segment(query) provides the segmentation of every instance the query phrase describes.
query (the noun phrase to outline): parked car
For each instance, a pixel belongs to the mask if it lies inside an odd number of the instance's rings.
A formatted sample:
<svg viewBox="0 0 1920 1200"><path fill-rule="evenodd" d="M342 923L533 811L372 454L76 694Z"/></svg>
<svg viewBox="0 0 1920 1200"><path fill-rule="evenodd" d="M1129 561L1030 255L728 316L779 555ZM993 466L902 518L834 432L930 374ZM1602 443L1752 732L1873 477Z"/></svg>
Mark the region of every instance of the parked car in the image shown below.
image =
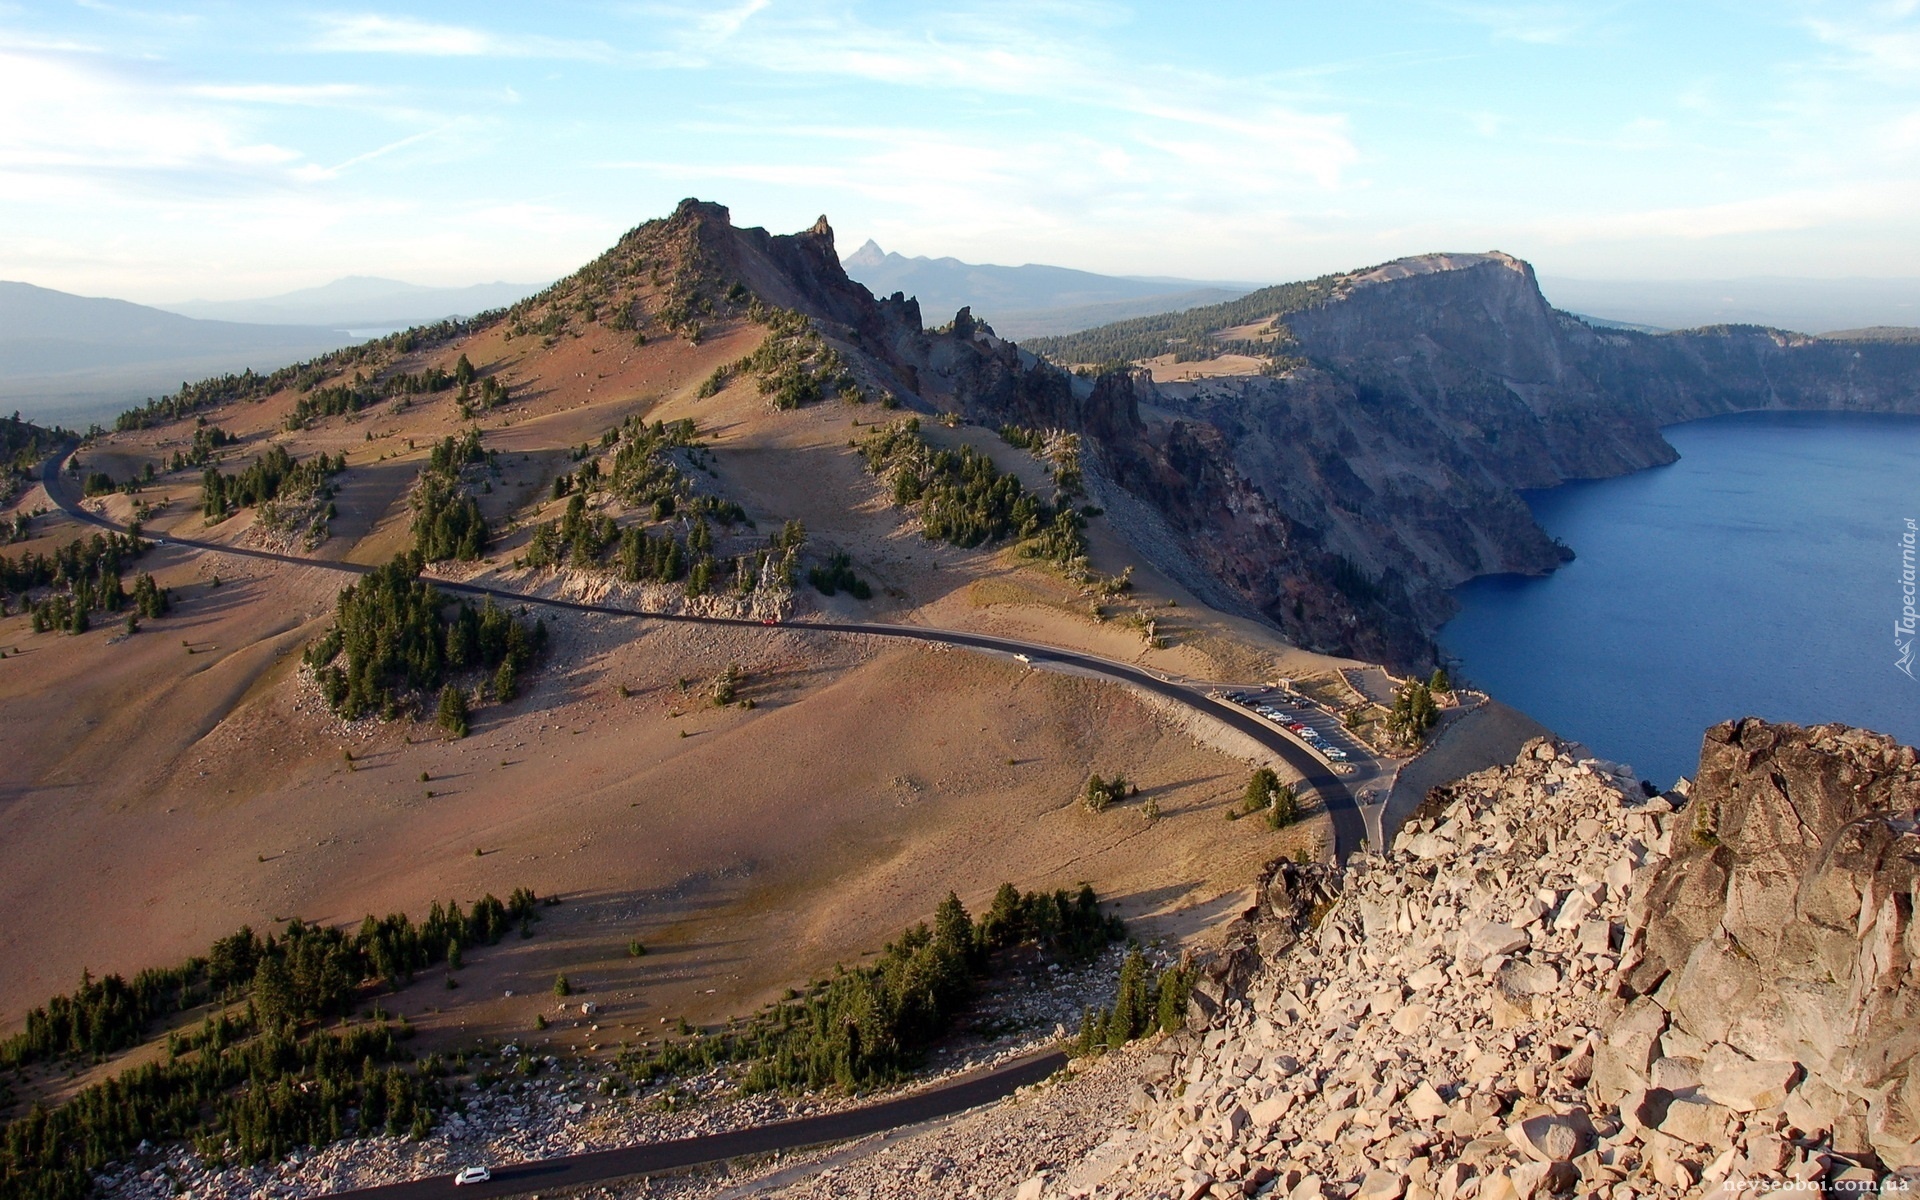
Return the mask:
<svg viewBox="0 0 1920 1200"><path fill-rule="evenodd" d="M464 1185L475 1184L489 1181L491 1177L490 1169L483 1165L473 1165L461 1169L454 1177L453 1181L455 1185Z"/></svg>

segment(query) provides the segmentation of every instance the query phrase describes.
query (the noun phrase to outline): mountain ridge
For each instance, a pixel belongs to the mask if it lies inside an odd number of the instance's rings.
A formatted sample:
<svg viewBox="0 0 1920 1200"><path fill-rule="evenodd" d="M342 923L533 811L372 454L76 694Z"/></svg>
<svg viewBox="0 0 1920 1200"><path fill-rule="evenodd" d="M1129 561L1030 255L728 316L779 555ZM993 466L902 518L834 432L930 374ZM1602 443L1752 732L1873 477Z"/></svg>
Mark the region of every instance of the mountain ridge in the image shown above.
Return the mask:
<svg viewBox="0 0 1920 1200"><path fill-rule="evenodd" d="M882 250L871 237L842 261L848 275L881 296L896 291L918 298L926 312L945 315L967 306L1014 337L1067 331L1110 320L1215 302L1252 290L1253 285L1158 277L1113 276L1033 262L1016 266L968 263L953 257L906 256Z"/></svg>
<svg viewBox="0 0 1920 1200"><path fill-rule="evenodd" d="M200 319L226 320L257 324L322 324L358 328L427 323L442 319L464 317L515 303L545 286L498 281L450 287L415 284L377 276L345 276L317 286L263 297L219 301L198 299L154 306L166 311Z"/></svg>
<svg viewBox="0 0 1920 1200"><path fill-rule="evenodd" d="M805 313L850 388L986 425L1061 429L1084 437L1090 492L1102 508L1133 513L1132 533L1174 579L1227 610L1259 614L1303 647L1419 667L1434 661L1433 632L1453 611L1449 588L1479 574L1549 572L1569 555L1535 524L1518 491L1672 462L1661 424L1763 407L1843 407L1920 412L1920 346L1894 341L1837 342L1745 325L1657 335L1593 327L1548 303L1528 263L1502 252L1422 255L1255 292L1224 304L1020 346L963 308L948 326L925 328L920 303L900 290L882 299L847 273L826 217L794 235L734 226L724 205L688 199L670 217L641 226L592 263L507 312L514 328L565 327L625 312L621 281L646 267L671 297L661 315L695 336L703 314L739 311L733 288L775 307ZM1095 342L1114 328L1134 329L1123 349L1161 349L1174 328L1193 362L1229 366L1216 377L1180 382L1131 365L1077 375L1046 359L1064 344Z"/></svg>

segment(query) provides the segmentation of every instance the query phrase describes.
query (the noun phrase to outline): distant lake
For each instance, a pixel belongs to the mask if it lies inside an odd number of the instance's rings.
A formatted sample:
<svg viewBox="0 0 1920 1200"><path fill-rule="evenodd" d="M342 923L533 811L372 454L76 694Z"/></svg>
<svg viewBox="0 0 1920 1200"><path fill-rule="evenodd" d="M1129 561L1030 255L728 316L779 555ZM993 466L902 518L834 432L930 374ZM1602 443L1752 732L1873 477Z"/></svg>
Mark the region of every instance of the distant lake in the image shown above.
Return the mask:
<svg viewBox="0 0 1920 1200"><path fill-rule="evenodd" d="M1920 739L1920 684L1896 668L1895 625L1901 609L1901 537L1909 517L1920 521L1920 418L1836 413L1757 413L1714 418L1668 428L1663 432L1683 457L1675 464L1611 480L1571 484L1525 496L1541 526L1573 548L1578 557L1548 578L1501 576L1472 581L1456 592L1464 608L1439 635L1464 677L1604 758L1625 762L1662 787L1695 773L1702 731L1721 720L1750 715L1804 724L1838 720L1888 733L1911 745Z"/></svg>

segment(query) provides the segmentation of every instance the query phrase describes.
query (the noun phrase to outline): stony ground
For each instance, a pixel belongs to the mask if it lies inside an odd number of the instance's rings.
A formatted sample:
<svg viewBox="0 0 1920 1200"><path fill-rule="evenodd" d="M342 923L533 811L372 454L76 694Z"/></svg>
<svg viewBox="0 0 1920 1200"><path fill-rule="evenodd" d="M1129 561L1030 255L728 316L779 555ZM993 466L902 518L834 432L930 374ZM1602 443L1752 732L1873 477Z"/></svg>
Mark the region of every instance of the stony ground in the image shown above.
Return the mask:
<svg viewBox="0 0 1920 1200"><path fill-rule="evenodd" d="M292 1156L280 1164L222 1168L204 1162L184 1146L141 1156L98 1177L102 1195L121 1200L161 1200L183 1192L205 1200L248 1197L304 1198L352 1188L445 1174L472 1163L502 1164L693 1136L832 1111L874 1098L739 1095L733 1068L719 1067L696 1076L662 1081L633 1095L606 1095L615 1078L592 1063L541 1054L538 1075L482 1088L467 1084L468 1098L421 1142L395 1136L358 1139ZM966 1028L936 1052L914 1088L932 1086L977 1067L997 1064L1053 1042L1089 1007L1108 1002L1125 948L1117 944L1087 964L1069 968L1041 962L1021 963L987 984ZM659 1195L662 1188L707 1190L730 1176L723 1173L629 1186L625 1194ZM513 1044L502 1048L502 1060L509 1068L533 1053ZM1088 1129L1112 1123L1091 1118ZM1067 1110L1059 1124L1072 1123Z"/></svg>

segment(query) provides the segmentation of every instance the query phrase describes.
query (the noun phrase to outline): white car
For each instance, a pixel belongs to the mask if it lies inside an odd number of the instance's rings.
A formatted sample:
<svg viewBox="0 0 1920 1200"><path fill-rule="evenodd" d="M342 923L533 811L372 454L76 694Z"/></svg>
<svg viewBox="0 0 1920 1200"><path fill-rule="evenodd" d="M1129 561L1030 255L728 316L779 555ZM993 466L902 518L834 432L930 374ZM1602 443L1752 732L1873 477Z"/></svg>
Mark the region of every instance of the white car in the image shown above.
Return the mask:
<svg viewBox="0 0 1920 1200"><path fill-rule="evenodd" d="M453 1181L455 1185L466 1185L486 1182L491 1179L491 1173L488 1167L481 1165L464 1167L455 1175Z"/></svg>

